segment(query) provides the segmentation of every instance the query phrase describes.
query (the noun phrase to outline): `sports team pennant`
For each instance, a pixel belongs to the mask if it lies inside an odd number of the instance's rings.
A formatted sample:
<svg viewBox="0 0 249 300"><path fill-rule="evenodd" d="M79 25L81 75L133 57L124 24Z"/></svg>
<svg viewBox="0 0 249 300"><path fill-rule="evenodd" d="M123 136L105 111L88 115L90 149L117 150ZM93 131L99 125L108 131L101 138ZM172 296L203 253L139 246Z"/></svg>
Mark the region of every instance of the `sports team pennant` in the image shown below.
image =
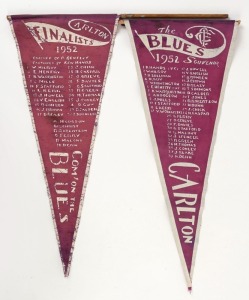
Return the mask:
<svg viewBox="0 0 249 300"><path fill-rule="evenodd" d="M184 20L143 20L126 21L134 50L148 122L156 154L160 176L168 204L176 241L184 269L189 289L191 290L193 270L201 219L201 215L204 202L204 194L212 149L217 116L224 93L224 88L231 57L231 52L234 36L238 23L234 21Z"/></svg>
<svg viewBox="0 0 249 300"><path fill-rule="evenodd" d="M82 205L87 182L101 102L109 64L118 20L116 15L46 15L32 16L26 15L9 17L20 58L24 83L37 141L48 191L57 238L65 276L69 275L71 260L80 219Z"/></svg>

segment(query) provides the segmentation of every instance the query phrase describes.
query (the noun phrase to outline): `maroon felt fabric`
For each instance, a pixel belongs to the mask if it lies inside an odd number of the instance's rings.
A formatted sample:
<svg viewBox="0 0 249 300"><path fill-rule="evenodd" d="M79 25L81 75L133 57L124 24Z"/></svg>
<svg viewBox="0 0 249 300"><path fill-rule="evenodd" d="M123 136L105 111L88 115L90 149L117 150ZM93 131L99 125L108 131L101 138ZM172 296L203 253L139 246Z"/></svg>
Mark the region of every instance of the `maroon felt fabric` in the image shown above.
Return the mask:
<svg viewBox="0 0 249 300"><path fill-rule="evenodd" d="M155 147L158 152L164 184L168 194L170 206L173 214L173 225L176 229L176 237L186 265L187 271L190 275L193 261L193 253L197 236L197 229L200 219L200 209L203 204L203 190L217 114L218 107L221 101L221 91L226 64L234 28L234 21L172 20L130 20L131 33L138 59L139 70L142 80L142 85L147 103L149 123L152 123L152 134L155 138ZM221 202L226 199L217 199Z"/></svg>
<svg viewBox="0 0 249 300"><path fill-rule="evenodd" d="M14 32L19 49L26 90L35 131L37 138L50 198L52 211L65 275L69 274L69 268L80 217L80 209L83 203L83 198L87 181L94 139L107 67L111 48L117 15L41 15L39 16L12 16L12 21Z"/></svg>

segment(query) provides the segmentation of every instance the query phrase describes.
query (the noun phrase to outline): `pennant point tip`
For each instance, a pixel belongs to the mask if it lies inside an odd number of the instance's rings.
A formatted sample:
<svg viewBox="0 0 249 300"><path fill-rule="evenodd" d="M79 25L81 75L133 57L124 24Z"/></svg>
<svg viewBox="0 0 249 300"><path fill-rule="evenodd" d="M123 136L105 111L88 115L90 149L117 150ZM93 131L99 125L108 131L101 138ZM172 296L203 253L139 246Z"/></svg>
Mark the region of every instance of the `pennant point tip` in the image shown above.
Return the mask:
<svg viewBox="0 0 249 300"><path fill-rule="evenodd" d="M63 272L64 270L64 276L65 278L69 277L70 269L70 265L64 265Z"/></svg>
<svg viewBox="0 0 249 300"><path fill-rule="evenodd" d="M188 290L191 295L192 291L192 286L189 286L188 289Z"/></svg>

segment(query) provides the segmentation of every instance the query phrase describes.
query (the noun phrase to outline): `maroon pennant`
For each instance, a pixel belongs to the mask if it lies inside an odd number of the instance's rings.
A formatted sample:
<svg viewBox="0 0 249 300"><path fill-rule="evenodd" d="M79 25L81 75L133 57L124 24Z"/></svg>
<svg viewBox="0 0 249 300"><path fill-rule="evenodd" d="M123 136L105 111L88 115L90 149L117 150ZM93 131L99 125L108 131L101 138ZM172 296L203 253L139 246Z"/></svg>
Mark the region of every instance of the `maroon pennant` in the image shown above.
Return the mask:
<svg viewBox="0 0 249 300"><path fill-rule="evenodd" d="M237 22L233 21L185 20L131 20L126 22L134 50L147 118L153 141L162 183L168 204L173 227L178 248L183 265L189 290L191 290L193 270L203 205L205 188L215 129L215 123L219 107L223 96L226 77L231 56L231 47Z"/></svg>
<svg viewBox="0 0 249 300"><path fill-rule="evenodd" d="M19 54L25 87L47 186L56 233L65 276L69 275L71 260L82 208L84 195L87 182L101 101L118 20L116 15L46 15L28 16L13 16L9 18Z"/></svg>

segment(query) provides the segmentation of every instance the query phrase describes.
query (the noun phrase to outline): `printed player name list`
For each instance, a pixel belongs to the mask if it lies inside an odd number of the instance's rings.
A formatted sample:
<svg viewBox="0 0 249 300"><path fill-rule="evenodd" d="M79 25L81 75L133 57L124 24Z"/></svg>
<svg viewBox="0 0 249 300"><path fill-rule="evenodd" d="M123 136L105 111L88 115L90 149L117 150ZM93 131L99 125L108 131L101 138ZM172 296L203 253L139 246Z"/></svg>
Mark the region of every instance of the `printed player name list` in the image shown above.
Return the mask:
<svg viewBox="0 0 249 300"><path fill-rule="evenodd" d="M87 133L87 127L84 126L87 117L95 117L97 113L99 100L101 93L102 85L100 75L100 71L93 65L91 60L86 56L34 56L32 62L31 68L27 71L27 86L30 92L31 104L33 108L33 113L35 118L53 118L53 135L58 147L77 147L83 140L83 135Z"/></svg>
<svg viewBox="0 0 249 300"><path fill-rule="evenodd" d="M167 114L166 122L168 137L168 154L169 158L183 159L187 159L191 160L195 154L197 147L197 142L202 129L200 127L199 116L203 120L209 116L211 106L217 105L217 100L210 99L212 88L208 85L209 74L206 68L190 67L178 67L156 66L144 65L142 71L145 83L149 106L151 114Z"/></svg>

